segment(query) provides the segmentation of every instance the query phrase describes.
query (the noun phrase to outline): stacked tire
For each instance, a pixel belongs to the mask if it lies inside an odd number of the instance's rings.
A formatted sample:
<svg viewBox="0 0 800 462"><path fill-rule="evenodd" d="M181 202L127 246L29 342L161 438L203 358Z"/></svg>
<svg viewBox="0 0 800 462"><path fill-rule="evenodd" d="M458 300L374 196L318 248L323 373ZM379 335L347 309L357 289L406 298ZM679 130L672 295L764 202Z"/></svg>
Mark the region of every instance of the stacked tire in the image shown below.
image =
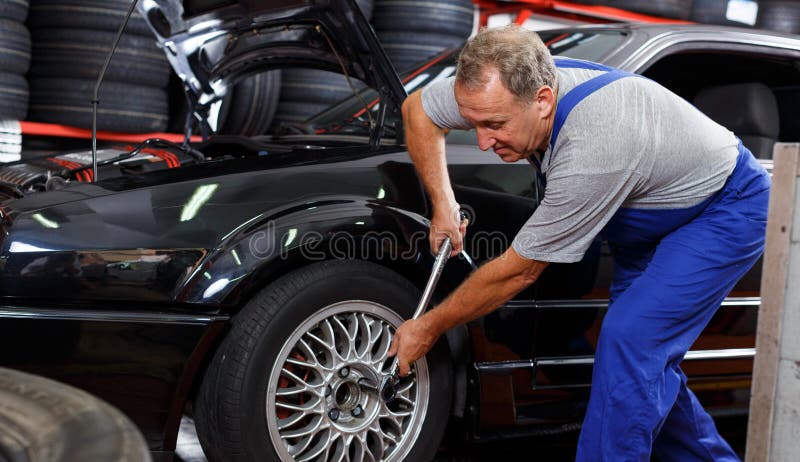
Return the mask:
<svg viewBox="0 0 800 462"><path fill-rule="evenodd" d="M431 57L448 48L460 45L473 33L475 18L475 6L471 0L438 0L434 2L429 0L375 0L372 24L375 31L398 72L402 73L424 60Z"/></svg>
<svg viewBox="0 0 800 462"><path fill-rule="evenodd" d="M274 70L247 77L228 91L221 104L218 115L218 126L217 133L224 134L253 136L266 133L271 125L278 106L278 99L280 95L282 72L278 70Z"/></svg>
<svg viewBox="0 0 800 462"><path fill-rule="evenodd" d="M690 20L700 23L744 27L748 26L746 23L735 21L728 19L727 14L729 0L693 0L691 9Z"/></svg>
<svg viewBox="0 0 800 462"><path fill-rule="evenodd" d="M800 2L794 0L788 1L760 0L759 5L756 26L758 28L793 34L800 34Z"/></svg>
<svg viewBox="0 0 800 462"><path fill-rule="evenodd" d="M130 0L31 0L28 22L32 37L33 53L29 76L31 90L29 120L61 124L87 128L92 126L92 101L95 84L114 41L116 34L130 7ZM142 17L134 11L109 65L100 89L97 121L99 130L126 132L156 132L165 130L168 122L168 98L166 89L170 74L170 67L162 50L157 47L155 39Z"/></svg>
<svg viewBox="0 0 800 462"><path fill-rule="evenodd" d="M358 79L351 79L350 83L342 74L314 69L296 68L289 68L282 71L280 96L271 131L277 133L284 131L286 126L298 124L315 115L334 104L353 95L353 90L350 86L351 82L357 90L364 87ZM369 20L373 12L373 0L356 0L363 15Z"/></svg>
<svg viewBox="0 0 800 462"><path fill-rule="evenodd" d="M690 17L692 5L692 0L660 0L652 1L630 0L608 0L605 4L611 7L618 8L634 12L655 16L685 20Z"/></svg>
<svg viewBox="0 0 800 462"><path fill-rule="evenodd" d="M31 40L29 32L24 24L28 11L28 0L2 0L0 4L0 120L23 120L27 114L29 97L28 86L25 76L29 68L31 57Z"/></svg>

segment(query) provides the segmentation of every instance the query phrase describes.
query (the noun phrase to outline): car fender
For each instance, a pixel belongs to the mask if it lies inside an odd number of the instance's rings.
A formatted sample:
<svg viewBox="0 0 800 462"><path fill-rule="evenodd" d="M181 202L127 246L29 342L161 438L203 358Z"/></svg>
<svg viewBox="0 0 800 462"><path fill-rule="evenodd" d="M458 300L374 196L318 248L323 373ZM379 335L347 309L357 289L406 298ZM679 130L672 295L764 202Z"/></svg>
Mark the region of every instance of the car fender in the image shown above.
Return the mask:
<svg viewBox="0 0 800 462"><path fill-rule="evenodd" d="M369 198L349 196L327 196L292 203L252 218L221 238L217 244L174 289L174 302L218 306L225 311L234 312L251 293L291 269L318 261L333 259L359 259L382 263L396 270L420 287L424 286L433 263L427 238L429 220L416 212L392 206ZM447 266L437 294L437 299L452 290L472 269L471 259L465 255Z"/></svg>
<svg viewBox="0 0 800 462"><path fill-rule="evenodd" d="M232 314L251 296L266 285L291 270L318 261L341 258L367 260L382 264L406 277L422 290L430 274L434 260L427 238L430 221L418 213L360 197L326 197L291 204L277 211L256 217L226 236L213 251L209 253L186 280L176 288L176 301L206 305L215 304ZM461 416L466 404L467 366L472 357L466 328L447 331L446 340L455 366L453 414ZM434 295L434 300L443 300L474 268L474 264L465 251L460 258L453 258L446 266Z"/></svg>

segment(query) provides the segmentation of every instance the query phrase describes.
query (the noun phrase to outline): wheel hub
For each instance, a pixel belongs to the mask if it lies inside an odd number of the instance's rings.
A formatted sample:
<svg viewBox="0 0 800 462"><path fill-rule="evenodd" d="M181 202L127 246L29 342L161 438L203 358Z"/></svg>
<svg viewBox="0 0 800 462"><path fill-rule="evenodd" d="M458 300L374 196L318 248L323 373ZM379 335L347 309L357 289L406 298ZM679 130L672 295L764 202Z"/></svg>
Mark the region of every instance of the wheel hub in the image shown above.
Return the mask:
<svg viewBox="0 0 800 462"><path fill-rule="evenodd" d="M377 383L378 372L368 366L361 364L348 364L331 376L325 397L326 413L331 422L338 430L348 433L357 432L370 425L378 415L381 404L380 399L374 391L365 389L361 383Z"/></svg>
<svg viewBox="0 0 800 462"><path fill-rule="evenodd" d="M404 379L398 387L398 397L387 405L374 389L390 366L388 354L395 326L402 324L402 319L386 307L365 301L346 301L322 308L295 329L285 342L270 375L267 390L266 414L269 434L281 461L312 460L338 460L345 455L352 461L401 461L412 447L419 434L428 404L429 382L427 363L423 360L417 361L413 378Z"/></svg>

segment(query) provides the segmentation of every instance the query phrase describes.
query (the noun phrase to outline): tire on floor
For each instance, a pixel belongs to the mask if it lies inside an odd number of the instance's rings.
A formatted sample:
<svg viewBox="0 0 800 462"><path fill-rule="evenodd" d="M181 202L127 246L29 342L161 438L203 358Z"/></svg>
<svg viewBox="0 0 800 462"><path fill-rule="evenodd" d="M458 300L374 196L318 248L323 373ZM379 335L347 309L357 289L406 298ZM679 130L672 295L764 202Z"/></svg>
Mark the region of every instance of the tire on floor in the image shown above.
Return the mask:
<svg viewBox="0 0 800 462"><path fill-rule="evenodd" d="M130 420L115 408L81 390L43 377L0 367L0 458L13 462L61 462L86 461L148 462L152 459L144 439L139 431Z"/></svg>

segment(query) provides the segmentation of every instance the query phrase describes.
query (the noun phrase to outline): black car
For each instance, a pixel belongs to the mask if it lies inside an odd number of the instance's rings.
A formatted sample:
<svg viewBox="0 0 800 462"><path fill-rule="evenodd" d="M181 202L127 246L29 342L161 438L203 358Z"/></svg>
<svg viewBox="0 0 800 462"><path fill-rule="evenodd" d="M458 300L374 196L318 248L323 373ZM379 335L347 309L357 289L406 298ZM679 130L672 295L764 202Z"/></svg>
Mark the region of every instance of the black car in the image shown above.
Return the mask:
<svg viewBox="0 0 800 462"><path fill-rule="evenodd" d="M182 415L192 413L208 460L431 460L450 420L466 435L475 440L524 435L576 435L588 400L594 346L607 303L611 262L607 246L598 240L580 263L551 265L537 282L498 311L446 335L399 386L397 398L386 404L374 389L390 366L387 354L393 331L414 309L433 262L426 238L431 207L403 144L399 107L407 92L453 74L457 50L447 51L399 78L368 24L350 0L261 2L149 0L140 5L193 103L196 119L205 124L212 104L236 81L254 73L285 66L313 67L342 73L367 87L303 124L288 125L269 137L214 136L192 147L154 140L133 149L102 150L95 182L87 152L53 155L0 168L2 225L0 252L0 365L36 373L83 388L120 408L141 428L154 454L170 457ZM554 54L598 61L644 75L663 84L736 132L767 166L774 141L800 141L800 37L720 27L624 25L567 29L540 33ZM477 148L471 132L448 133L449 172L458 200L471 219L464 253L448 262L434 298L445 297L472 269L504 251L536 206L543 190L529 164L507 164ZM696 393L718 421L746 421L761 270L756 268L737 286L682 364Z"/></svg>

